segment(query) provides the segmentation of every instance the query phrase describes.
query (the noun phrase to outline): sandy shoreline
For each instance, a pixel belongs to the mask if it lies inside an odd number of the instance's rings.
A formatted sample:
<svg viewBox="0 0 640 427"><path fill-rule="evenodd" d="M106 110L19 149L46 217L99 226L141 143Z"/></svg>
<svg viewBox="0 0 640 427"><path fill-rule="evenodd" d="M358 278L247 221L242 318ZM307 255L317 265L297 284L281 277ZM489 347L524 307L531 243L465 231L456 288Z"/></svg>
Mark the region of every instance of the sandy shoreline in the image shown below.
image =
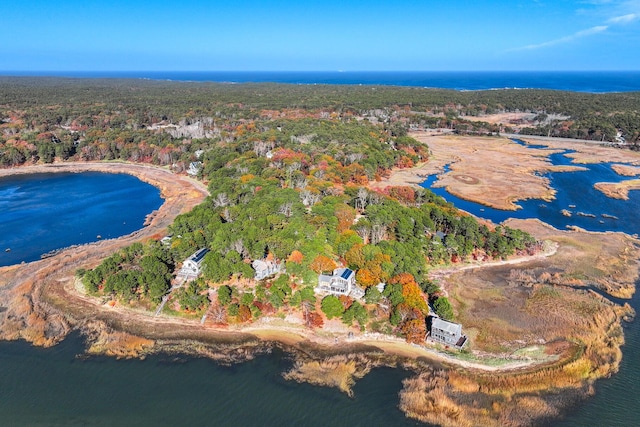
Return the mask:
<svg viewBox="0 0 640 427"><path fill-rule="evenodd" d="M142 241L163 235L167 227L179 213L186 212L202 201L208 193L203 183L152 166L121 163L68 163L20 168L9 170L0 170L0 176L31 173L96 171L111 173L128 173L159 188L165 201L148 226L129 235L118 238L65 249L53 257L27 264L0 268L0 305L7 305L7 297L17 290L24 292L27 288L33 293L36 307L43 303L81 321L90 317L104 322L115 329L154 340L200 339L204 341L229 342L239 343L253 340L274 341L296 347L314 347L333 351L354 346L375 347L386 353L409 358L423 358L467 368L492 371L519 369L526 365L519 361L506 362L500 368L456 359L429 347L410 345L403 340L376 334L357 335L348 339L348 332L331 332L311 330L295 326L275 326L259 322L246 326L231 326L222 328L201 324L196 320L164 315L155 318L151 312L123 307L118 304L114 307L104 305L100 299L87 296L76 285L74 273L77 268L90 268L118 249L137 241ZM52 345L64 337L46 338L47 329L37 322L29 323L28 318L31 313L24 313L25 321L22 328L3 327L1 337L7 339L23 338L41 345ZM71 328L65 327L64 336ZM520 259L512 262L526 262ZM41 313L46 320L47 313Z"/></svg>

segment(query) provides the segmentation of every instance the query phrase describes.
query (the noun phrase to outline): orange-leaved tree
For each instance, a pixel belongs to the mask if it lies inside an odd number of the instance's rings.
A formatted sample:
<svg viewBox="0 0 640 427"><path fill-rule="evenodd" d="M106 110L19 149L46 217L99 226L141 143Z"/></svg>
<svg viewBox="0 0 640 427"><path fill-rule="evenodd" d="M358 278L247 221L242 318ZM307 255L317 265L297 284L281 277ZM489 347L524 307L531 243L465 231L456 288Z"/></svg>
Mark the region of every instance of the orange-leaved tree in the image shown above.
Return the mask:
<svg viewBox="0 0 640 427"><path fill-rule="evenodd" d="M369 287L375 285L379 282L377 276L373 274L370 270L364 268L357 271L356 277L356 281L361 285L365 287Z"/></svg>
<svg viewBox="0 0 640 427"><path fill-rule="evenodd" d="M239 322L244 322L248 321L252 318L252 314L250 309L247 305L241 304L239 307L238 314L237 318Z"/></svg>
<svg viewBox="0 0 640 427"><path fill-rule="evenodd" d="M426 335L426 325L424 317L419 317L417 318L408 320L403 324L401 329L408 343L416 343L418 344L424 342Z"/></svg>
<svg viewBox="0 0 640 427"><path fill-rule="evenodd" d="M348 229L353 225L356 215L355 209L348 205L344 204L340 204L336 206L335 215L338 220L338 224L337 229L338 233L342 233Z"/></svg>
<svg viewBox="0 0 640 427"><path fill-rule="evenodd" d="M415 280L414 276L408 273L402 273L393 277L390 282L395 284L398 283L402 285L402 294L404 298L404 303L411 308L418 309L425 317L429 312L428 305L424 294Z"/></svg>
<svg viewBox="0 0 640 427"><path fill-rule="evenodd" d="M311 262L310 267L314 272L319 273L332 272L337 266L335 262L331 259L323 255L319 255Z"/></svg>
<svg viewBox="0 0 640 427"><path fill-rule="evenodd" d="M292 251L287 260L287 261L292 262L297 264L301 264L304 258L304 256L300 251L296 250L295 250L293 251Z"/></svg>

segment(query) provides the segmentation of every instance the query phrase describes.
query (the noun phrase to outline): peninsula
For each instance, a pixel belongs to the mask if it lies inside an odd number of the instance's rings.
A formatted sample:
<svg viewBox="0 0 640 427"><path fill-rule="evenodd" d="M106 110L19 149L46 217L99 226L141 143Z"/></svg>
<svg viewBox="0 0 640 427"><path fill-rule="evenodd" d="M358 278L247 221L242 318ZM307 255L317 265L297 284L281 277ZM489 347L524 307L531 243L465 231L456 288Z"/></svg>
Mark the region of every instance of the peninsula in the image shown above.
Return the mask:
<svg viewBox="0 0 640 427"><path fill-rule="evenodd" d="M125 110L147 111L148 99L140 105L108 88L115 102L95 117L74 103L54 125L49 111L61 110L64 98L36 108L5 99L2 148L3 175L44 171L98 171L130 173L160 188L164 203L145 228L124 237L67 249L38 262L0 268L0 336L4 339L25 339L39 345L53 346L73 330L81 330L87 338L89 353L131 357L170 351L206 355L223 363L249 359L275 345L294 355L296 362L284 378L339 387L349 394L352 383L378 366L402 367L412 372L400 394L400 407L408 416L439 425L525 425L559 415L570 403L588 396L595 380L616 373L622 356L622 322L633 317L633 308L616 298L629 299L635 291L640 256L636 239L624 234L557 230L536 220L512 220L499 225L461 212L431 192L415 185L432 173L442 173L438 183L461 198L504 209L515 209L518 199L552 199L555 193L544 173L582 170L581 166L554 167L547 158L569 146L549 141L549 149L531 150L499 137L406 134L411 120L424 121L424 116L372 98L352 87L344 90L370 108L331 108L336 96L321 88L319 106L278 107L290 93L278 95L267 84L241 93L235 88L204 86L186 111L182 103L170 104L143 120ZM638 164L635 153L610 147L576 147L575 160L587 162L594 158L629 166ZM462 327L467 340L459 349L436 340L430 325L434 316ZM153 83L141 82L141 96L164 100ZM204 99L211 89L225 99L210 107ZM253 89L273 96L267 109ZM193 90L191 85L165 84L160 89ZM311 98L312 88L286 88ZM30 89L51 92L61 82ZM441 121L435 106L427 117ZM6 97L20 92L10 85Z"/></svg>

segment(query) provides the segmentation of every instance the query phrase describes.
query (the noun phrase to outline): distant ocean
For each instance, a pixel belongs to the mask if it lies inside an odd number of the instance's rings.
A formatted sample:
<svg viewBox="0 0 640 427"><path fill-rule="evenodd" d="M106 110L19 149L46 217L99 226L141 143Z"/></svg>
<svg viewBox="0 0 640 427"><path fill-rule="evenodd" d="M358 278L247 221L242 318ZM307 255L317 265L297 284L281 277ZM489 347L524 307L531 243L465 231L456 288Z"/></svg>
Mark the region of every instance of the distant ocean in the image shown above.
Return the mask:
<svg viewBox="0 0 640 427"><path fill-rule="evenodd" d="M517 72L513 71L453 72L406 72L398 71L372 72L341 72L337 71L305 72L284 71L280 72L236 71L189 72L185 71L150 71L60 72L16 72L0 71L0 75L39 76L52 76L82 78L127 78L159 80L210 82L243 83L253 82L260 83L268 82L292 84L334 84L403 86L450 89L457 90L485 90L510 88L525 89L530 88L595 93L640 91L640 71L567 71L559 72L545 71Z"/></svg>

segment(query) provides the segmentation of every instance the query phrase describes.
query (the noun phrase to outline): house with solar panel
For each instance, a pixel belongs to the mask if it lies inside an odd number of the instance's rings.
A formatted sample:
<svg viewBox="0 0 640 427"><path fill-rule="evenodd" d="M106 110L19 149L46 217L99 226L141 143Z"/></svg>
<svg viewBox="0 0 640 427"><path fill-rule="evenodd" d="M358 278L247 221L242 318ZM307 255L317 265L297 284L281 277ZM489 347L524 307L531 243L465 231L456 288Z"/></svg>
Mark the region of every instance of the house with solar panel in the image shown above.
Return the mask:
<svg viewBox="0 0 640 427"><path fill-rule="evenodd" d="M434 342L461 349L468 341L467 336L462 334L462 325L444 320L438 317L432 317L431 330L429 338Z"/></svg>
<svg viewBox="0 0 640 427"><path fill-rule="evenodd" d="M319 293L327 293L335 295L347 295L359 299L364 296L364 291L356 283L354 271L348 268L339 268L334 270L332 275L319 274L318 285L315 290Z"/></svg>
<svg viewBox="0 0 640 427"><path fill-rule="evenodd" d="M181 268L177 274L177 278L181 278L185 281L192 280L196 278L201 274L203 266L203 262L206 255L210 250L207 248L201 248L184 261Z"/></svg>

